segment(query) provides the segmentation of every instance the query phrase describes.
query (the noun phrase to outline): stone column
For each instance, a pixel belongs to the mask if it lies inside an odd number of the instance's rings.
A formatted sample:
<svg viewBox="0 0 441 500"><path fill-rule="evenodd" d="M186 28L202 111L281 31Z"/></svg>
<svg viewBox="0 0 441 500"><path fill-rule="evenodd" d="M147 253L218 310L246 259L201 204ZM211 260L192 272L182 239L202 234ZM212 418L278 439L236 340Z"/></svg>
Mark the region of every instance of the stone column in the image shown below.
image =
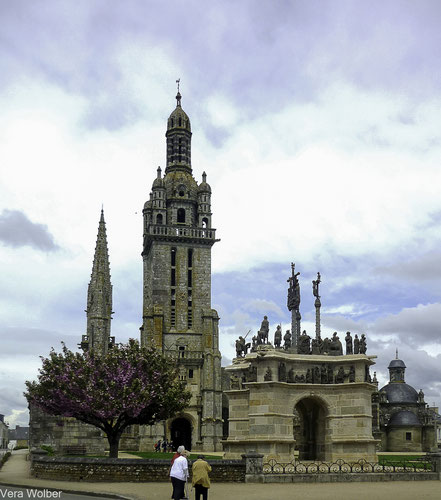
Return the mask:
<svg viewBox="0 0 441 500"><path fill-rule="evenodd" d="M245 483L264 483L263 466L263 457L265 455L253 452L249 452L249 453L241 455L243 460L245 460L246 464L246 470Z"/></svg>

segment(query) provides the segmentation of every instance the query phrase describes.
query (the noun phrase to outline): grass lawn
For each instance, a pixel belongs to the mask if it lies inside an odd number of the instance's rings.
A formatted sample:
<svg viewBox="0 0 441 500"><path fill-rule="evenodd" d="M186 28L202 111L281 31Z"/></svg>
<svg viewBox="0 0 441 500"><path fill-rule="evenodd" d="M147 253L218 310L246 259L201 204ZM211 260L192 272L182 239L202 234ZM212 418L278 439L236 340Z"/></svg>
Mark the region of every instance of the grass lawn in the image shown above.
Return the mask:
<svg viewBox="0 0 441 500"><path fill-rule="evenodd" d="M167 459L171 460L174 454L175 453L149 452L138 452L134 451L134 452L130 451L129 453L133 455L148 459ZM210 460L218 460L223 458L220 456L216 456L205 454L204 453L205 459ZM200 453L195 454L190 454L189 459L195 461Z"/></svg>
<svg viewBox="0 0 441 500"><path fill-rule="evenodd" d="M426 468L427 470L431 470L431 465L429 464L424 465L424 463L420 463L420 459L425 457L419 455L378 455L378 460L381 465L402 466L406 464L409 466L414 466L421 469Z"/></svg>

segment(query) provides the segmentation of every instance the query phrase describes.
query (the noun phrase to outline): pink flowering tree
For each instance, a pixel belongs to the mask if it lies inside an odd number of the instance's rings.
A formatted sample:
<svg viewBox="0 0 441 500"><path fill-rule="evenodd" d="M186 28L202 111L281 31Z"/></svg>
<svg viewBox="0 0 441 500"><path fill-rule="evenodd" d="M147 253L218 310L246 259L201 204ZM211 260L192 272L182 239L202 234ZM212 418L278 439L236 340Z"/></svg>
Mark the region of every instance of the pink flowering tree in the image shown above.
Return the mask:
<svg viewBox="0 0 441 500"><path fill-rule="evenodd" d="M109 458L117 458L120 438L123 432L128 426L136 424L147 425L169 418L186 407L191 397L190 393L185 390L185 383L178 380L176 363L152 348L141 347L137 341L131 339L127 344L114 346L105 356L99 356L93 352L88 353L72 352L64 345L61 353L57 353L52 349L48 358L42 357L42 366L39 371L38 381L26 382L27 389L25 396L30 404L36 405L48 414L75 418L81 421L99 428L106 434L110 448Z"/></svg>

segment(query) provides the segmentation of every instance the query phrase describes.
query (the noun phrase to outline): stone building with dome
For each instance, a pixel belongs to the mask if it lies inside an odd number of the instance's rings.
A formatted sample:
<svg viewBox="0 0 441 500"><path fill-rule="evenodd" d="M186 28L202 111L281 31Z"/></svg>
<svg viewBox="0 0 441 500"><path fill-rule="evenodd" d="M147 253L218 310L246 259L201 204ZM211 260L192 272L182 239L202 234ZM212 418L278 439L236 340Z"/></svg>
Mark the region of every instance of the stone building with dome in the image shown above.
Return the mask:
<svg viewBox="0 0 441 500"><path fill-rule="evenodd" d="M424 399L424 394L422 390L418 391L405 382L405 375L406 365L396 354L396 358L391 361L388 367L390 376L389 383L372 395L373 405L372 409L373 417L373 432L375 437L380 440L380 451L395 452L429 452L437 449L437 430L438 422L436 412L427 405Z"/></svg>

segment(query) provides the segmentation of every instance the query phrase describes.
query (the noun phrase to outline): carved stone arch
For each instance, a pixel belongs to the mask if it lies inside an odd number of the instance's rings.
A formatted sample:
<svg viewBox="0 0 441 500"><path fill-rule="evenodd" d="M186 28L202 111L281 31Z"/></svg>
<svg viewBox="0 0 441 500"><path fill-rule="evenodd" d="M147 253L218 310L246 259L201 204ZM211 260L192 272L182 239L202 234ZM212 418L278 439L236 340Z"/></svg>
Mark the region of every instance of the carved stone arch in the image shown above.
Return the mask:
<svg viewBox="0 0 441 500"><path fill-rule="evenodd" d="M328 432L330 406L328 401L320 395L313 392L306 392L293 399L293 433L300 460L326 460L326 440Z"/></svg>
<svg viewBox="0 0 441 500"><path fill-rule="evenodd" d="M190 414L186 412L182 412L174 418L168 421L168 429L171 441L172 441L174 450L178 448L176 447L183 445L186 449L190 451L192 447L192 442L196 427L196 421L194 417Z"/></svg>

